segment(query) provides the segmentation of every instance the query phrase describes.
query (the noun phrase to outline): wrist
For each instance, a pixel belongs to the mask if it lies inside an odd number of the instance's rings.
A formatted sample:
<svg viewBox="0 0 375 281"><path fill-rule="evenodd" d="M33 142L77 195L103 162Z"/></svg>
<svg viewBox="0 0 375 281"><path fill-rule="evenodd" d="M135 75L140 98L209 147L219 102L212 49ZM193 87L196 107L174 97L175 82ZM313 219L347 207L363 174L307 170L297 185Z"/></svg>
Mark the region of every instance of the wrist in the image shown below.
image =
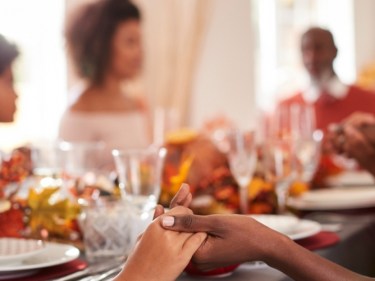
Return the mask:
<svg viewBox="0 0 375 281"><path fill-rule="evenodd" d="M272 239L272 243L269 243L269 248L268 246L264 255L263 261L272 267L277 268L280 264L283 261L288 258L288 254L292 248L292 247L296 245L294 243L289 237L279 234L278 233L274 239Z"/></svg>

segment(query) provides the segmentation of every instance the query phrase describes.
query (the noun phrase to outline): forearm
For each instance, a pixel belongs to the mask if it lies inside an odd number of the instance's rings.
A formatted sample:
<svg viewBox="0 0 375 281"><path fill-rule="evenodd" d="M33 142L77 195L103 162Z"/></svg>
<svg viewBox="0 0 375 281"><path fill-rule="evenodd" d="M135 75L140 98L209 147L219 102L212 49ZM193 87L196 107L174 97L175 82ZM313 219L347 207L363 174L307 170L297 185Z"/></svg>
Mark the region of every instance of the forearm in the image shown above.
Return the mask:
<svg viewBox="0 0 375 281"><path fill-rule="evenodd" d="M267 256L265 261L271 266L281 271L290 277L297 281L319 281L323 280L328 281L357 281L374 280L374 279L357 274L328 260L323 258L316 254L309 251L295 243L288 238L284 237L280 237L280 241L278 241L278 248L274 247Z"/></svg>

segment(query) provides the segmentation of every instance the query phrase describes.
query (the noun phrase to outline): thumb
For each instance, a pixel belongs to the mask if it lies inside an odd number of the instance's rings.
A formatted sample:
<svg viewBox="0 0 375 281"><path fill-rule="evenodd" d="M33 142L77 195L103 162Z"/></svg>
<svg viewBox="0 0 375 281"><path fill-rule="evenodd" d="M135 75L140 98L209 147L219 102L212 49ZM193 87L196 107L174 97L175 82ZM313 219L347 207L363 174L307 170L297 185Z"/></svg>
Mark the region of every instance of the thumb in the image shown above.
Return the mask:
<svg viewBox="0 0 375 281"><path fill-rule="evenodd" d="M208 216L190 215L179 215L173 216L167 215L162 217L161 222L163 228L176 231L185 232L204 232L211 233L216 232L217 220L217 216L213 215Z"/></svg>

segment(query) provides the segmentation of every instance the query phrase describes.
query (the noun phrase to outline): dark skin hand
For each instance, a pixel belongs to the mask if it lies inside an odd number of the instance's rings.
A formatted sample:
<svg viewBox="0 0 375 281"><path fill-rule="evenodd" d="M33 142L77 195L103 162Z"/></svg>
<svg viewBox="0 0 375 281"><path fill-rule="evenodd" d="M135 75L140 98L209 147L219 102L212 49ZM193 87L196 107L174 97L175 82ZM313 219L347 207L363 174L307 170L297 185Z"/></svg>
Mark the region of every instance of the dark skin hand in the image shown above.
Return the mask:
<svg viewBox="0 0 375 281"><path fill-rule="evenodd" d="M360 165L375 176L375 167L374 163L375 155L375 145L372 143L371 136L366 134L366 130L370 126L375 126L375 118L372 114L358 113L353 114L343 121L341 124L337 125L331 134L331 144L335 152L340 153L357 160ZM367 130L367 131L372 133L371 131Z"/></svg>
<svg viewBox="0 0 375 281"><path fill-rule="evenodd" d="M243 262L260 260L283 272L295 280L308 281L350 281L375 280L368 277L362 276L348 270L321 257L309 251L295 243L287 237L259 223L253 219L242 215L221 215L199 216L191 214L186 215L162 216L160 222L164 228L182 232L206 232L208 235L205 241L196 252L193 257L192 262L200 269L205 270ZM176 197L183 198L188 198L184 190L182 195L177 193ZM185 203L190 200L181 201Z"/></svg>

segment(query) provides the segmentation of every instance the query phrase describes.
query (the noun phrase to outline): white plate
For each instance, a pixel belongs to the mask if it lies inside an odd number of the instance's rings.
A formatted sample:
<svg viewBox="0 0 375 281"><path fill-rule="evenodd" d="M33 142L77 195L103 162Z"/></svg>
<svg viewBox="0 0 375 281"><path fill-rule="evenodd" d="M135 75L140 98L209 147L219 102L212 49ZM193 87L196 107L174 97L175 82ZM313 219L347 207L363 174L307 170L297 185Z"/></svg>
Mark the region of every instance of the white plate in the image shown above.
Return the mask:
<svg viewBox="0 0 375 281"><path fill-rule="evenodd" d="M45 250L45 243L40 240L25 239L17 238L0 238L0 268L6 265L15 264L19 264L25 259L31 257L40 253Z"/></svg>
<svg viewBox="0 0 375 281"><path fill-rule="evenodd" d="M46 244L45 250L38 254L32 257L22 260L21 264L15 265L8 265L0 266L0 279L3 274L10 274L10 272L29 270L33 270L57 265L66 263L71 261L75 259L79 256L79 250L75 247L70 245L48 242Z"/></svg>
<svg viewBox="0 0 375 281"><path fill-rule="evenodd" d="M374 178L369 172L365 171L346 171L337 175L328 177L325 182L328 186L365 186L374 185L375 183Z"/></svg>
<svg viewBox="0 0 375 281"><path fill-rule="evenodd" d="M288 199L287 205L293 208L303 210L335 210L356 209L372 207L375 207L375 187L348 187L344 188L334 188L310 191L303 194L302 196Z"/></svg>
<svg viewBox="0 0 375 281"><path fill-rule="evenodd" d="M286 235L293 240L296 240L309 237L315 235L321 231L321 225L316 222L308 220L302 220L290 216L274 215L250 215L255 219L268 227Z"/></svg>
<svg viewBox="0 0 375 281"><path fill-rule="evenodd" d="M284 234L286 234L293 231L296 226L297 226L299 222L298 218L294 216L278 215L252 215L250 216L259 222L275 230Z"/></svg>

